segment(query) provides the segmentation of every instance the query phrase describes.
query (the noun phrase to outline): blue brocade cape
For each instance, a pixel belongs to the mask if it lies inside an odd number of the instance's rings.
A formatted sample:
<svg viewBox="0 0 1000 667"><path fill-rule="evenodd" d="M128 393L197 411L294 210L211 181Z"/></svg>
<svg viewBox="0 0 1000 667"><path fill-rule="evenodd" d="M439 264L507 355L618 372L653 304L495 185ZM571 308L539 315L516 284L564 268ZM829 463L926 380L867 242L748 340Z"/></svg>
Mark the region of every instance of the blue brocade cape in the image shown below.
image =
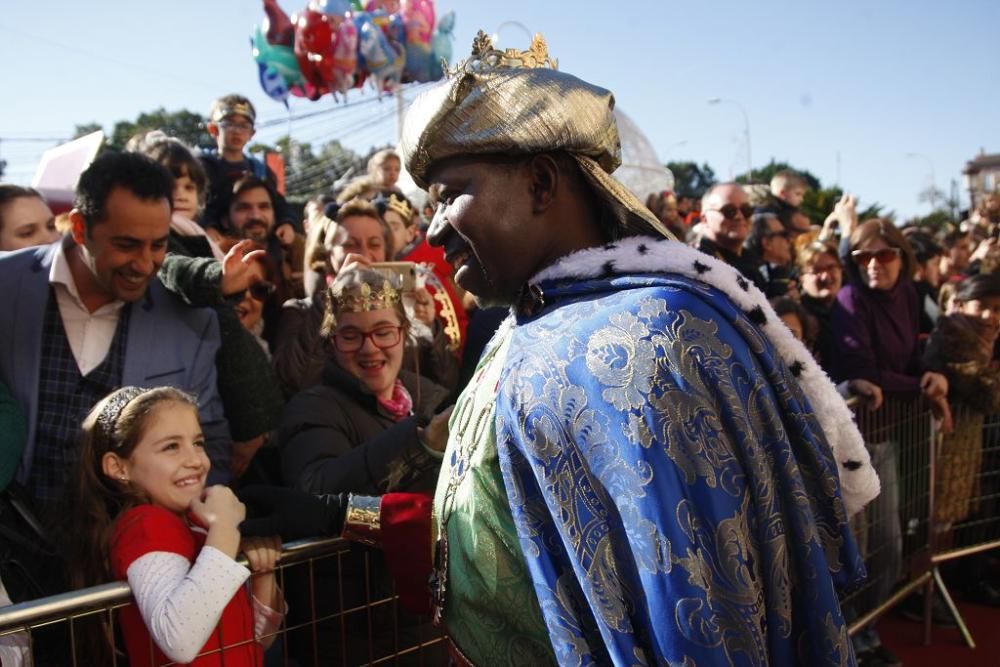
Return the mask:
<svg viewBox="0 0 1000 667"><path fill-rule="evenodd" d="M857 585L865 571L850 533L834 454L805 394L758 321L717 288L678 274L616 274L612 263L599 279L544 279L536 284L544 303L533 315L518 314L496 399L496 435L500 465L517 533L556 657L561 665L851 665L854 659L835 588ZM718 273L722 264L704 262Z"/></svg>

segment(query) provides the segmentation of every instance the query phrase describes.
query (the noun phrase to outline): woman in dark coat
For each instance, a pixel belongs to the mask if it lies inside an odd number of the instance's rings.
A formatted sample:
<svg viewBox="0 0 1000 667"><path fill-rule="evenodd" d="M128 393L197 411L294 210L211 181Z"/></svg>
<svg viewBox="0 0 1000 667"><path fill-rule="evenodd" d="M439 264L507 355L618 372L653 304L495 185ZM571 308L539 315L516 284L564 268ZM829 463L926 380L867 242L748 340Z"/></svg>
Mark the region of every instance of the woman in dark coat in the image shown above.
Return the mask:
<svg viewBox="0 0 1000 667"><path fill-rule="evenodd" d="M410 325L402 305L400 291L377 272L365 269L343 270L331 288L322 332L331 350L320 383L295 395L286 407L276 434L280 444L284 484L313 493L351 493L378 494L393 490L434 490L441 454L421 439L422 427L428 424L448 394L447 390L402 368L404 341Z"/></svg>

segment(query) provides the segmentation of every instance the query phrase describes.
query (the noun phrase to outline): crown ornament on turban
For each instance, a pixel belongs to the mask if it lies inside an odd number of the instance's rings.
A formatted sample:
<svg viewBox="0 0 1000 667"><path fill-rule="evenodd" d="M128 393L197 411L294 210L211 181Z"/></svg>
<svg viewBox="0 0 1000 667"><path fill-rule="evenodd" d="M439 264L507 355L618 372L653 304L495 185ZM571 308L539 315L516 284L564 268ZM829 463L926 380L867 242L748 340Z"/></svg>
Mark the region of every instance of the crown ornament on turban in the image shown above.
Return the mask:
<svg viewBox="0 0 1000 667"><path fill-rule="evenodd" d="M352 312L359 313L391 308L401 300L401 292L386 278L380 285L374 288L366 282L356 285L348 286L338 294L333 294L331 298L334 312L339 313Z"/></svg>
<svg viewBox="0 0 1000 667"><path fill-rule="evenodd" d="M549 56L547 44L541 34L535 34L528 50L522 51L512 48L508 48L502 51L496 49L490 37L480 30L474 39L470 58L460 62L448 72L450 76L455 76L460 72L469 71L484 72L492 69L511 68L531 68L546 67L553 70L558 70L558 62Z"/></svg>

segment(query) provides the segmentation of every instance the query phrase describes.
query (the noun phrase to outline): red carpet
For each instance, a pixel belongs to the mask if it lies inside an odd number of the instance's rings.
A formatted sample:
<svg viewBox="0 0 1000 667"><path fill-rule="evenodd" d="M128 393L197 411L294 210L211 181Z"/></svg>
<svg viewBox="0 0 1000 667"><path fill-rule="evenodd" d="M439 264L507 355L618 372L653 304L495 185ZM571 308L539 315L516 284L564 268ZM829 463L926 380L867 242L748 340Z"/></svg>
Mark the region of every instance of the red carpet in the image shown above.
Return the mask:
<svg viewBox="0 0 1000 667"><path fill-rule="evenodd" d="M923 645L923 624L903 620L891 611L876 625L882 642L901 658L905 667L1000 667L1000 609L976 605L958 601L959 609L971 632L976 648L968 649L958 629L934 626L929 647Z"/></svg>

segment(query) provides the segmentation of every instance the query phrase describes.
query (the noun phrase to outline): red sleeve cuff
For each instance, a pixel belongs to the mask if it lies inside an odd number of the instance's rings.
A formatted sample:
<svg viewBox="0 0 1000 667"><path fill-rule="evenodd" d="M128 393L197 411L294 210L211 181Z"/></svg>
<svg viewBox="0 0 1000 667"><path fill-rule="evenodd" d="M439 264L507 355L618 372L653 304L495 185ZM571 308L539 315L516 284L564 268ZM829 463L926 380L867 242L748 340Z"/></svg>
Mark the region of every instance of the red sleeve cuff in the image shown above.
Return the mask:
<svg viewBox="0 0 1000 667"><path fill-rule="evenodd" d="M392 493L382 496L380 516L382 545L388 566L395 582L400 601L404 608L414 613L427 614L431 612L431 598L429 579L433 569L433 551L431 525L432 498L426 494L404 493Z"/></svg>

